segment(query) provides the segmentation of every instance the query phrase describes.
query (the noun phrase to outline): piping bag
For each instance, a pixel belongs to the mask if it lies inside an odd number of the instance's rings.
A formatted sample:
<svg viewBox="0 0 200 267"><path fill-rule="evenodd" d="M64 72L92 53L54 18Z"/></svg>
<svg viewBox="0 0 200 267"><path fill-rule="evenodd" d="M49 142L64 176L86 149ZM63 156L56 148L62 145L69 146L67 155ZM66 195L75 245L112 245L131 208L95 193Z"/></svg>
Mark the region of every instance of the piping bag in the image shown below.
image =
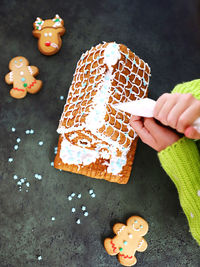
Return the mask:
<svg viewBox="0 0 200 267"><path fill-rule="evenodd" d="M156 101L149 98L145 98L143 99L127 102L121 103L113 105L115 108L120 110L131 114L132 115L144 117L153 117L153 113L156 103ZM193 126L200 134L200 117L196 119L191 126Z"/></svg>

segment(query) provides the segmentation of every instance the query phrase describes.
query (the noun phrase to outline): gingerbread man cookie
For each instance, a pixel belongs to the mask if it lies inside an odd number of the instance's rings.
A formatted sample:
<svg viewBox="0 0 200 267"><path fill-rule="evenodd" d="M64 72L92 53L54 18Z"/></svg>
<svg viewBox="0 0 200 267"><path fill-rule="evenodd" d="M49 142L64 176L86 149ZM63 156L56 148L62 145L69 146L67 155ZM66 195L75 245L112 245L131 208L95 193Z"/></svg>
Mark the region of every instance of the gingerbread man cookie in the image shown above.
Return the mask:
<svg viewBox="0 0 200 267"><path fill-rule="evenodd" d="M137 260L135 256L134 256L136 251L142 252L146 250L147 246L147 242L146 241L143 237L148 231L148 224L145 220L138 216L131 216L127 221L127 225L120 223L115 224L113 228L113 232L117 235L112 239L107 237L104 241L104 245L105 249L109 255L117 255L118 253L118 259L121 264L125 266L131 266L136 264Z"/></svg>
<svg viewBox="0 0 200 267"><path fill-rule="evenodd" d="M29 66L29 62L28 61L25 57L19 56L14 58L9 62L9 68L11 71L5 76L5 80L7 84L13 84L13 88L10 91L10 95L13 97L18 99L23 98L26 96L27 92L34 94L38 92L41 88L42 86L42 82L41 80L37 80L34 78L39 72L38 68L34 66Z"/></svg>
<svg viewBox="0 0 200 267"><path fill-rule="evenodd" d="M39 16L33 24L34 29L32 33L34 37L38 38L38 48L41 53L45 55L52 55L56 53L60 50L62 44L62 40L61 37L65 32L64 21L61 19L59 15L57 15L52 19L42 20Z"/></svg>

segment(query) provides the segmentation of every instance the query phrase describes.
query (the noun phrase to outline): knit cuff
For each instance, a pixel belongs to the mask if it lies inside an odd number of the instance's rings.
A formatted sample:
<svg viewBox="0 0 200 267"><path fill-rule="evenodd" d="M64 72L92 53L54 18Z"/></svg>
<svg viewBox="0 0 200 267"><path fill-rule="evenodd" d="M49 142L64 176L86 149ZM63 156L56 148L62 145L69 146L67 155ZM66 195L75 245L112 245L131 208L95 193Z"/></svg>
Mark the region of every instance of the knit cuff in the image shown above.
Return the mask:
<svg viewBox="0 0 200 267"><path fill-rule="evenodd" d="M176 186L179 194L180 203L187 218L190 228L191 233L200 246L200 190L200 156L196 145L194 141L183 137L177 141L177 142L158 153L159 158L162 166L167 173L170 177Z"/></svg>
<svg viewBox="0 0 200 267"><path fill-rule="evenodd" d="M183 93L181 94L191 93L196 99L200 100L200 79L197 79L195 80L183 83L176 85L174 89L173 88L172 93Z"/></svg>

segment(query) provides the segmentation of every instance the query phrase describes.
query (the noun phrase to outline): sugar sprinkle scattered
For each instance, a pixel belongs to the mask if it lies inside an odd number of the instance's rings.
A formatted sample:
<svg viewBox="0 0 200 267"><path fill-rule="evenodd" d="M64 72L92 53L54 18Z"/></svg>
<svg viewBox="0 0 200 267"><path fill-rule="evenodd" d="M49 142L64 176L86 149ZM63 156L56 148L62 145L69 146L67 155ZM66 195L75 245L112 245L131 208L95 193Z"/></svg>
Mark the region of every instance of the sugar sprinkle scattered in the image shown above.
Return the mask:
<svg viewBox="0 0 200 267"><path fill-rule="evenodd" d="M87 212L88 211L84 212L84 216L86 216L86 217L90 214Z"/></svg>
<svg viewBox="0 0 200 267"><path fill-rule="evenodd" d="M38 144L40 146L41 146L45 143L43 141L39 141Z"/></svg>
<svg viewBox="0 0 200 267"><path fill-rule="evenodd" d="M85 208L87 207L83 206L81 207L82 211L85 211L87 209Z"/></svg>
<svg viewBox="0 0 200 267"><path fill-rule="evenodd" d="M16 130L13 126L11 130L13 131L11 132L13 132L17 131Z"/></svg>
<svg viewBox="0 0 200 267"><path fill-rule="evenodd" d="M54 221L55 221L55 217L52 217L51 220Z"/></svg>
<svg viewBox="0 0 200 267"><path fill-rule="evenodd" d="M13 162L13 158L8 158L8 162Z"/></svg>
<svg viewBox="0 0 200 267"><path fill-rule="evenodd" d="M73 214L76 210L75 208L72 208L71 212L72 211Z"/></svg>
<svg viewBox="0 0 200 267"><path fill-rule="evenodd" d="M76 223L79 224L81 223L79 218L78 220L77 218Z"/></svg>

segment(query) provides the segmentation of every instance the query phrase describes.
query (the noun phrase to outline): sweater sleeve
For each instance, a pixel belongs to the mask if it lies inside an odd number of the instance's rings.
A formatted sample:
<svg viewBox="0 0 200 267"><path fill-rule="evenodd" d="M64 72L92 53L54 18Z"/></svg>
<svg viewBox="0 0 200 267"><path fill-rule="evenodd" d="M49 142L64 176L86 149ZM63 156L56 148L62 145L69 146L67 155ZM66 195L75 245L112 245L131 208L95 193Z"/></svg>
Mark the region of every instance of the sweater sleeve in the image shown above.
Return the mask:
<svg viewBox="0 0 200 267"><path fill-rule="evenodd" d="M158 153L158 156L162 166L174 183L178 191L180 203L186 216L187 217L191 233L198 243L200 245L200 188L200 156L197 147L193 141L183 137L177 141L177 142Z"/></svg>
<svg viewBox="0 0 200 267"><path fill-rule="evenodd" d="M193 140L183 137L175 143L158 153L159 160L163 168L169 176L174 183L178 191L180 203L187 218L192 236L193 236L199 245L200 245L200 183L200 156L197 145ZM172 93L191 93L196 98L200 100L200 79L196 80L180 84L179 84L173 89Z"/></svg>

